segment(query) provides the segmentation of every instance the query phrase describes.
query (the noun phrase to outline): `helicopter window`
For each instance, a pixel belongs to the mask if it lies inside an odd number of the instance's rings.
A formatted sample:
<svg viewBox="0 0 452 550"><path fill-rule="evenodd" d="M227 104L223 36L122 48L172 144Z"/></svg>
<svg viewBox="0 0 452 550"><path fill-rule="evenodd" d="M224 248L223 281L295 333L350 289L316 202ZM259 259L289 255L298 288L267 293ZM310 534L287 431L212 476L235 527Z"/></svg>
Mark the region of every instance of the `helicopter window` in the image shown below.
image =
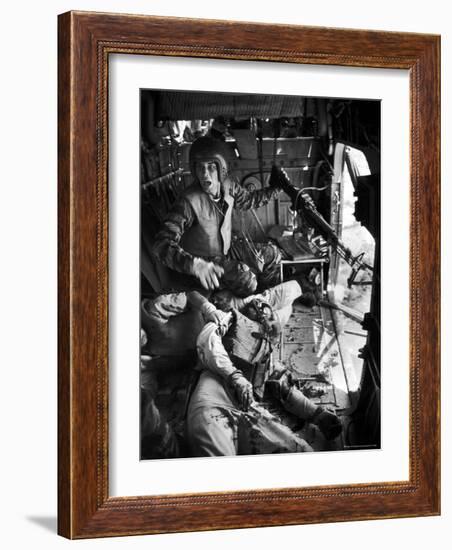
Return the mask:
<svg viewBox="0 0 452 550"><path fill-rule="evenodd" d="M361 261L367 265L373 266L375 250L375 240L367 228L355 218L355 207L357 199L350 171L354 170L357 177L370 175L369 165L364 154L357 149L347 147L345 153L349 157L343 168L339 205L341 222L340 229L340 236L346 247L350 249L354 257L362 255ZM370 310L370 303L372 284L372 272L362 267L356 272L356 267L352 266L342 258L338 258L337 268L333 273L334 302L341 303L364 314Z"/></svg>
<svg viewBox="0 0 452 550"><path fill-rule="evenodd" d="M368 229L356 217L357 199L355 185L359 178L370 176L369 165L363 152L347 145L344 149L344 159L341 180L337 187L336 194L332 201L332 207L335 211L336 227L337 232L345 246L350 250L356 262L347 261L337 253L332 258L328 289L329 299L337 308L332 311L342 354L347 357L349 391L359 394L364 362L359 351L364 347L368 334L362 325L364 315L370 311L374 278L375 239Z"/></svg>

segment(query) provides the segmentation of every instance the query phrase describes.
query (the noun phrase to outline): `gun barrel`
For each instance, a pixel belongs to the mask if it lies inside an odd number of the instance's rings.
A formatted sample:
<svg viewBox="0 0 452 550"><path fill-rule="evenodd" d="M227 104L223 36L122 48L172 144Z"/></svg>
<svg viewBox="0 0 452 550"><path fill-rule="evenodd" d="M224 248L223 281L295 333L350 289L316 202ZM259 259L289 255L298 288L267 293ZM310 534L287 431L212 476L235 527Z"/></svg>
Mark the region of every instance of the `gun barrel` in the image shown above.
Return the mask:
<svg viewBox="0 0 452 550"><path fill-rule="evenodd" d="M358 265L358 269L364 268L373 271L372 267L362 261L362 254L355 257L352 252L340 239L332 227L318 211L311 198L304 193L302 189L298 189L291 184L287 177L284 182L283 190L288 195L292 202L292 209L301 213L305 218L307 223L319 231L319 232L339 253L342 258L351 266Z"/></svg>

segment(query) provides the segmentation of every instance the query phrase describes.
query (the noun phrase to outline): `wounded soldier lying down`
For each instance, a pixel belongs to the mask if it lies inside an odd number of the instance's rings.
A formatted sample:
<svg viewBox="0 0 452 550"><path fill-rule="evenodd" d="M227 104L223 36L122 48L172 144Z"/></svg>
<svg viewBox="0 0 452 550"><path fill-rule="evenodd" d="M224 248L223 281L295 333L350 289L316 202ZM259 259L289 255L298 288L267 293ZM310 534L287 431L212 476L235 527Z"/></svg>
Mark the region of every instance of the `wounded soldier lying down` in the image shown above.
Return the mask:
<svg viewBox="0 0 452 550"><path fill-rule="evenodd" d="M202 311L206 324L197 339L197 349L202 370L201 376L190 400L187 419L187 431L192 454L196 456L212 456L312 450L310 446L274 417L258 403L266 394L278 399L286 410L300 418L316 425L327 439L333 439L341 433L342 427L338 418L334 413L313 403L292 383L290 373L282 367L273 365L271 353L283 327L291 315L293 301L301 295L301 289L297 281L290 281L278 285L260 294L244 298L237 298L227 291L222 291L212 298L212 303L196 292L190 293L188 300Z"/></svg>

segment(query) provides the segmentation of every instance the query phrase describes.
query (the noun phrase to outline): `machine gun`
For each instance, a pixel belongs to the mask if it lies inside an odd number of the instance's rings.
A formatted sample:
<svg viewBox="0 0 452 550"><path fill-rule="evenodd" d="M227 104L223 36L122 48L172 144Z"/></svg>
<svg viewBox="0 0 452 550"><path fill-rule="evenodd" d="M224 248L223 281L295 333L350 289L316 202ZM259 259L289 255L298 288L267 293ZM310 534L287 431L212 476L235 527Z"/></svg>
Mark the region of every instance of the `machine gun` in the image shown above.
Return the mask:
<svg viewBox="0 0 452 550"><path fill-rule="evenodd" d="M351 266L352 270L347 282L349 289L353 285L363 285L372 284L371 281L355 282L358 273L363 269L373 272L373 267L363 261L364 252L354 256L350 249L342 242L332 227L319 212L316 207L314 202L307 192L293 186L290 181L287 174L283 169L279 168L274 165L272 171L270 178L270 185L274 187L279 187L288 195L292 202L292 210L298 213L304 218L308 225L316 229L332 248Z"/></svg>

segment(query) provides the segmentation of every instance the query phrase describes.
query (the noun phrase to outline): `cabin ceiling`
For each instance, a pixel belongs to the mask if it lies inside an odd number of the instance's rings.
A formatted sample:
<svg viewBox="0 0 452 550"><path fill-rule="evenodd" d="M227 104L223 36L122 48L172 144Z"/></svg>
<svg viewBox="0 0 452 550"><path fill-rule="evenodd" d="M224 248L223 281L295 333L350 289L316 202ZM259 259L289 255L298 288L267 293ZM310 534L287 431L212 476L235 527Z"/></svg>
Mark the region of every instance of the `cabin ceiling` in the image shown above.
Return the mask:
<svg viewBox="0 0 452 550"><path fill-rule="evenodd" d="M155 119L160 120L180 120L211 119L220 116L237 119L246 119L251 117L262 118L274 118L303 116L305 112L305 98L294 96L262 95L258 94L245 94L203 93L163 91L165 92L154 92L155 108Z"/></svg>

